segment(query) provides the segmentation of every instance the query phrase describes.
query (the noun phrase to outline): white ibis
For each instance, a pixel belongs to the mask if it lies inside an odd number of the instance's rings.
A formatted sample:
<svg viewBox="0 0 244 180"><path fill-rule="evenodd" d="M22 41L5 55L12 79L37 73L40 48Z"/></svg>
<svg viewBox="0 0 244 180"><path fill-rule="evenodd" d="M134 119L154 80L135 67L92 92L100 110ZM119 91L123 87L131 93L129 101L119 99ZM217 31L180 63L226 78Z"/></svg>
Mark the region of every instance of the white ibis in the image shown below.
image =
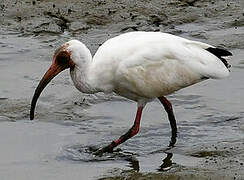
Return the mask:
<svg viewBox="0 0 244 180"><path fill-rule="evenodd" d="M83 93L112 92L137 102L137 112L134 124L129 131L113 142L109 145L99 150L99 152L112 152L115 147L137 134L139 130L141 116L143 108L146 104L157 97L163 105L168 115L172 132L170 147L174 145L176 141L177 131L176 123L171 103L164 97L180 89L210 78L217 79L229 76L229 65L223 57L232 55L229 51L212 46L205 43L189 40L166 33L156 32L131 32L117 36L106 41L97 51L93 58L88 48L81 42L77 40L72 40L64 44L54 52L52 64L40 82L35 91L31 104L30 119L34 119L34 111L38 97L49 82L60 72L68 68L70 69L70 74L76 88Z"/></svg>

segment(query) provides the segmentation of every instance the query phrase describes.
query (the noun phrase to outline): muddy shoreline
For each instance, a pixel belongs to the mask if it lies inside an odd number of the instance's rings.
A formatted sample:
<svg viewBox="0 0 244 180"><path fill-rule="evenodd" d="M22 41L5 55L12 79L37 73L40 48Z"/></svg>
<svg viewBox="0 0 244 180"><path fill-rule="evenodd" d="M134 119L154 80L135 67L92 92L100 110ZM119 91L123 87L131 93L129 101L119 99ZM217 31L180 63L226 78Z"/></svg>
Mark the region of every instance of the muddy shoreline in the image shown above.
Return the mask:
<svg viewBox="0 0 244 180"><path fill-rule="evenodd" d="M52 53L59 45L68 40L75 39L83 41L90 49L93 55L104 41L119 34L131 31L159 31L166 32L226 48L233 52L232 74L229 79L217 82L202 84L170 96L175 106L179 121L180 133L176 147L166 153L160 146L168 143L169 131L167 121L161 122L161 107L153 101L152 107L146 116L139 137L122 147L123 151L139 152L128 157L137 159L139 165L135 166L126 159L120 158L109 161L86 162L81 158L74 147L68 156L65 150L66 144L72 143L77 144L73 137L78 139L81 144L99 141L95 137L101 137L101 142L96 142L103 144L127 129L131 123L128 119L133 118L133 109L135 104L115 95L111 96L100 94L93 96L80 94L72 85L68 72L58 77L40 99L37 117L42 128L34 136L43 143L42 134L49 134L53 142L48 142L47 146L55 145L57 152L52 152L50 156L61 156L61 160L51 159L47 154L42 155L48 160L39 164L39 158L32 175L37 175L37 179L42 179L44 173L46 179L58 178L63 180L68 176L72 179L79 179L85 171L91 170L89 176L83 176L89 179L166 179L170 180L179 179L196 179L201 180L210 179L223 180L235 179L244 180L244 145L243 78L244 62L243 58L244 36L244 0L181 0L164 1L154 0L150 1L108 0L63 1L59 0L2 0L0 6L0 121L3 125L1 132L10 132L6 138L11 137L9 141L1 140L0 144L4 147L4 151L0 152L0 159L5 158L10 147L19 158L26 149L16 142L13 129L22 129L29 133L20 133L24 145L31 147L30 143L35 145L35 140L30 139L33 135L27 121L29 117L30 99L38 82L50 63ZM11 158L4 161L0 166L0 176L4 179L14 178L26 179L25 168L33 168L27 164L33 161L26 157L17 163ZM166 171L158 171L162 161L170 152L174 155L167 161L172 164ZM72 177L72 173L63 173L68 166L71 172L76 172L80 168L82 173ZM46 125L53 127L55 133L50 134ZM119 123L110 124L113 119L120 119ZM47 170L48 164L53 167L52 172ZM16 175L12 173L11 168L16 169ZM63 147L56 146L57 140ZM47 152L48 147L39 150ZM126 112L119 112L122 107ZM43 174L38 171L41 166ZM61 143L60 138L66 139ZM93 169L94 165L99 167Z"/></svg>
<svg viewBox="0 0 244 180"><path fill-rule="evenodd" d="M234 28L243 31L244 19L243 10L244 2L240 0L225 1L221 0L215 1L192 0L176 1L167 1L161 2L157 0L151 1L127 1L121 0L116 2L112 0L106 1L78 1L74 0L68 1L60 1L38 0L12 1L4 0L0 5L1 8L0 19L1 26L6 27L11 30L15 30L24 36L51 36L67 34L72 38L78 38L92 45L91 50L96 49L100 44L111 36L130 31L158 31L169 32L177 35L185 33L186 29L180 29L176 26L195 23L203 26L202 30L198 32L193 32L189 34L194 38L206 40L213 39L209 36L207 31L214 30ZM216 45L224 45L227 48L234 48L243 47L243 42L238 41L238 38L243 38L243 33L238 33L238 36L234 33L228 37L222 36L216 44L216 38L214 41ZM96 42L89 42L89 34L97 34ZM230 39L236 41L229 42Z"/></svg>

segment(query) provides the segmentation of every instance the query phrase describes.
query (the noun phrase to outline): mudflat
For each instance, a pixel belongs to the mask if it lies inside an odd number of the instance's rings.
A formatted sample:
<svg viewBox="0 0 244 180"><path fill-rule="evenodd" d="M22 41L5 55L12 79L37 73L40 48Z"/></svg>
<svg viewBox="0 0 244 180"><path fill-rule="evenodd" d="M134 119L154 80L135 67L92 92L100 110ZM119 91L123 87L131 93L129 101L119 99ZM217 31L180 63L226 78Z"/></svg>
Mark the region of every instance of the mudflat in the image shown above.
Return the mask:
<svg viewBox="0 0 244 180"><path fill-rule="evenodd" d="M244 10L244 0L218 0L214 1L196 0L151 1L107 0L87 0L83 1L73 0L21 0L2 0L0 4L0 141L0 179L73 179L166 179L171 180L178 179L191 180L220 179L244 179L244 85L243 81L244 63ZM228 62L232 65L230 77L222 80L210 80L179 91L168 97L173 103L179 129L179 134L176 146L168 151L167 147L170 137L170 127L168 123L167 116L159 102L155 101L148 104L143 114L141 128L139 134L119 147L118 151L99 157L92 156L92 150L107 144L128 130L133 122L136 109L136 104L114 94L106 95L101 93L94 95L86 95L79 92L74 88L67 70L55 78L39 99L36 110L36 120L29 121L30 102L38 82L51 63L53 53L58 46L71 39L77 39L85 43L94 55L99 46L108 39L122 33L132 31L161 31L223 47L231 51L233 55Z"/></svg>

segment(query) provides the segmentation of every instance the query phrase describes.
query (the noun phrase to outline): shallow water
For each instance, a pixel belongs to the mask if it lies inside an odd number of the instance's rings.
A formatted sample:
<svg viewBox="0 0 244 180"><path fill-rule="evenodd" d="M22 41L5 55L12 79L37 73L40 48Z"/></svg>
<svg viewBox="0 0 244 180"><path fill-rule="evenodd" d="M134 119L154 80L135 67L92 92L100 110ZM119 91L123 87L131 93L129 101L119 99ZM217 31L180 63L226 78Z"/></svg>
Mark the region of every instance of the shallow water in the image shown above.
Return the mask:
<svg viewBox="0 0 244 180"><path fill-rule="evenodd" d="M169 96L174 108L179 130L176 146L171 149L167 148L170 138L170 129L167 116L161 104L156 100L148 104L144 110L139 134L118 147L118 151L98 158L92 154L93 150L107 144L127 131L133 123L136 111L136 103L114 95L105 95L101 93L94 95L87 95L79 93L73 86L67 71L55 78L42 94L38 102L36 110L36 120L29 121L30 102L34 91L40 79L49 66L54 49L71 37L78 37L88 44L94 54L99 44L106 39L119 33L114 25L109 35L102 30L92 29L80 36L67 32L59 34L27 34L8 30L4 26L0 30L0 124L0 173L1 179L69 179L98 179L102 178L115 179L134 177L141 177L157 179L164 178L202 179L211 177L217 179L244 179L244 151L244 98L243 94L244 90L243 76L244 66L244 54L240 37L243 37L243 27L229 27L224 29L217 27L213 20L206 23L187 23L175 26L172 30L168 29L169 32L176 33L181 36L219 45L223 44L231 50L233 56L229 62L232 66L230 76L222 80L210 80L184 89Z"/></svg>

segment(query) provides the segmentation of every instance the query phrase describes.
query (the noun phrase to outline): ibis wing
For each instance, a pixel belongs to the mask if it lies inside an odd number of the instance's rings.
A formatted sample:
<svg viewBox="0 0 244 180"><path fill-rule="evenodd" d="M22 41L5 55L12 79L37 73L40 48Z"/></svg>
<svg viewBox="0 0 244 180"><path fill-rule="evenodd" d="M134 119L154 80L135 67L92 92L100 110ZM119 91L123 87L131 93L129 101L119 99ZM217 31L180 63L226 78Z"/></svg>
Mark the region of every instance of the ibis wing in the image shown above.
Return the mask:
<svg viewBox="0 0 244 180"><path fill-rule="evenodd" d="M218 57L205 49L210 48L215 48L214 47L205 43L194 41L192 41L166 33L144 32L134 32L121 35L111 39L104 43L98 50L94 57L94 64L97 68L96 73L96 77L99 77L101 82L104 84L105 79L108 85L109 84L117 83L115 87L125 90L129 90L146 96L157 97L160 95L166 95L184 87L188 86L200 81L205 78L222 78L228 76L229 72L228 70Z"/></svg>

